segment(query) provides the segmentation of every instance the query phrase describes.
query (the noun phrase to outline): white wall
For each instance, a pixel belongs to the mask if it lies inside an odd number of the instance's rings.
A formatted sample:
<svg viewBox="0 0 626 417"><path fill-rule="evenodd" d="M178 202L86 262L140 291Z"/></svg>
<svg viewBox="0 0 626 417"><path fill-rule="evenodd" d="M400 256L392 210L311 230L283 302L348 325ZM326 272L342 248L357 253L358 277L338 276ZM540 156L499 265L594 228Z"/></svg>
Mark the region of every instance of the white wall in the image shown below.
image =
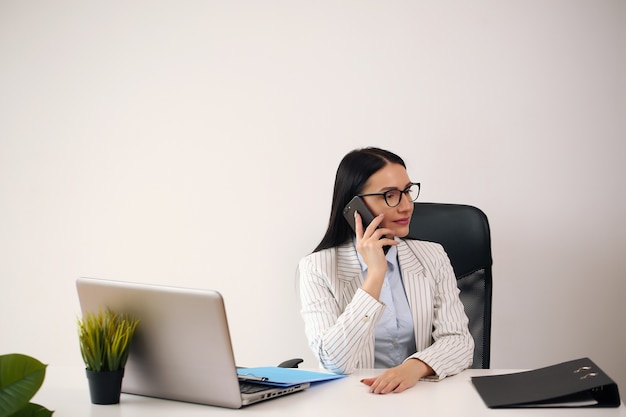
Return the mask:
<svg viewBox="0 0 626 417"><path fill-rule="evenodd" d="M75 327L78 305L74 282L78 275L216 289L225 295L237 358L241 364L272 364L297 355L316 366L304 339L294 284L296 262L317 244L327 223L334 172L341 157L353 148L377 144L405 157L411 177L423 183L422 200L474 204L486 211L492 225L494 264L493 368L526 368L589 356L626 387L625 219L624 180L626 2L617 0L409 1L195 1L29 2L4 0L0 5L0 353L24 352L52 364L81 364ZM253 312L253 325L243 318Z"/></svg>

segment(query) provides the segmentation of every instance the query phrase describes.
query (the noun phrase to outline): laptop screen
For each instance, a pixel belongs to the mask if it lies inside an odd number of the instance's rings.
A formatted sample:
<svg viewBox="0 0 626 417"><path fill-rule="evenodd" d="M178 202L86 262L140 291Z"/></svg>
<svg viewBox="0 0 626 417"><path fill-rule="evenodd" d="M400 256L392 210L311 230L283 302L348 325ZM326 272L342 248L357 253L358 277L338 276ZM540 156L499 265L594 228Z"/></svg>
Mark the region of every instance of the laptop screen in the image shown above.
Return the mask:
<svg viewBox="0 0 626 417"><path fill-rule="evenodd" d="M96 312L109 308L117 313L128 314L140 320L131 347L123 381L122 392L234 408L242 407L241 396L223 299L218 291L181 288L87 278L79 278L76 283L82 312Z"/></svg>

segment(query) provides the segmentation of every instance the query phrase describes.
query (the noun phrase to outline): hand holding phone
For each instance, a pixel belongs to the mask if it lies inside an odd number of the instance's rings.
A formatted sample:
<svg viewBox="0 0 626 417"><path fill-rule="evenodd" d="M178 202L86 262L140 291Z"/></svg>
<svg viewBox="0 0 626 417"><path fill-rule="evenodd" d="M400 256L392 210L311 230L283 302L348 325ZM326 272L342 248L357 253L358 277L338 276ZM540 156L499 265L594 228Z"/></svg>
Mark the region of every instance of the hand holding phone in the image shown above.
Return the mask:
<svg viewBox="0 0 626 417"><path fill-rule="evenodd" d="M362 220L363 230L365 230L374 219L375 217L367 207L361 197L355 196L344 208L343 213L344 217L352 228L352 230L356 232L355 215L355 211L358 212ZM389 244L382 247L385 254L386 254L390 248ZM383 236L380 238L387 238L387 236Z"/></svg>

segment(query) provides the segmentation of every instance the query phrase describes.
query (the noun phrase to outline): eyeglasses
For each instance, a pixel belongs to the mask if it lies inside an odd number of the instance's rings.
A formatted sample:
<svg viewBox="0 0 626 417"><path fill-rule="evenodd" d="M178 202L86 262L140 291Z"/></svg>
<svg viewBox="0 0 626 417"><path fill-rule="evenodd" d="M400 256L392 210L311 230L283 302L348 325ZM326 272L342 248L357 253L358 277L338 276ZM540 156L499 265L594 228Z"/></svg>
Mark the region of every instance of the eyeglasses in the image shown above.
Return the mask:
<svg viewBox="0 0 626 417"><path fill-rule="evenodd" d="M406 189L402 190L395 189L384 192L363 194L357 194L358 197L375 196L379 195L384 197L386 204L390 207L395 207L399 205L402 199L402 195L406 195L412 202L417 200L420 192L420 183L411 183Z"/></svg>

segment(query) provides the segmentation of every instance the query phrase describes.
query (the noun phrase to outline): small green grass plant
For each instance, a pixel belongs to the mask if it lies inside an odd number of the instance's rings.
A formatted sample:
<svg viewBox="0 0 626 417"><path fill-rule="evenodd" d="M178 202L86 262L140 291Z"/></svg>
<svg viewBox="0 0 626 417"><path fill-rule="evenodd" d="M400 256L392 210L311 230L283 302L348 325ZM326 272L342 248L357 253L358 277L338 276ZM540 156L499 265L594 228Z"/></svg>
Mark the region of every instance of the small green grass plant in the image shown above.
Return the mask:
<svg viewBox="0 0 626 417"><path fill-rule="evenodd" d="M119 315L109 309L96 313L87 312L78 322L80 349L87 370L96 372L115 371L123 369L128 359L130 344L138 324L139 320L126 315Z"/></svg>

